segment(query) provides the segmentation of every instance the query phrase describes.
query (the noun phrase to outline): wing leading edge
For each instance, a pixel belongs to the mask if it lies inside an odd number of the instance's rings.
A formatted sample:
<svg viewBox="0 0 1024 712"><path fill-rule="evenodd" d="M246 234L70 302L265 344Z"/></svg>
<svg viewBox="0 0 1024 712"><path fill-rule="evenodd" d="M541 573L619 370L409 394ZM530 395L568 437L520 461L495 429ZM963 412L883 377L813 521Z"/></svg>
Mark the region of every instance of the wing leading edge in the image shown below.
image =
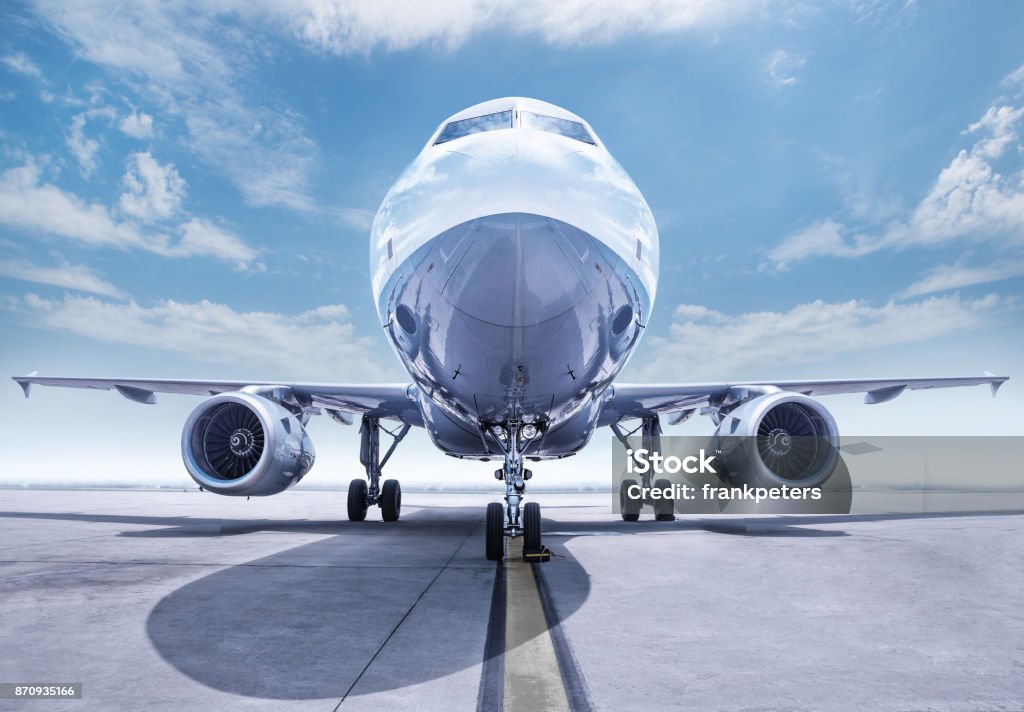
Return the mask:
<svg viewBox="0 0 1024 712"><path fill-rule="evenodd" d="M397 419L412 425L422 426L422 420L409 384L332 384L310 383L155 379L75 378L38 376L35 373L13 378L29 397L32 385L101 390L115 390L125 397L136 402L151 404L156 402L155 393L163 393L210 396L225 392L246 389L280 389L303 404L348 413L366 414L371 416Z"/></svg>
<svg viewBox="0 0 1024 712"><path fill-rule="evenodd" d="M721 405L730 395L745 389L770 388L796 392L809 396L858 393L865 393L865 403L879 403L894 399L906 390L915 390L990 385L993 397L1008 377L988 374L980 377L952 378L924 378L892 379L756 381L728 383L664 384L614 384L603 410L600 424L605 425L627 418L637 418L658 414L691 412L696 409Z"/></svg>
<svg viewBox="0 0 1024 712"><path fill-rule="evenodd" d="M993 396L1008 377L987 374L980 377L891 379L758 381L681 384L614 384L605 402L599 425L607 425L623 419L670 413L689 414L699 408L720 406L732 394L748 388L776 388L812 396L865 393L865 403L878 403L891 400L906 390L914 390L989 385ZM396 419L417 426L424 425L409 384L341 384L153 379L75 378L38 376L34 374L12 378L21 385L27 397L33 384L58 387L117 391L129 400L150 404L156 402L155 393L165 393L208 396L250 388L282 389L309 405L344 412Z"/></svg>

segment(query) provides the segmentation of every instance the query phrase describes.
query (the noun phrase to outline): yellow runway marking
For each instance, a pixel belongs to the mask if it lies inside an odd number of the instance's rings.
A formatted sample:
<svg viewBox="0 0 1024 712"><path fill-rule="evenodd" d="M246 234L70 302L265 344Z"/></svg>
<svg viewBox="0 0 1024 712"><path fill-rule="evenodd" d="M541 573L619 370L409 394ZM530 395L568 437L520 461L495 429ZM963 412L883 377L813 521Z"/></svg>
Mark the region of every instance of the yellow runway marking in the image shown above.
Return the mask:
<svg viewBox="0 0 1024 712"><path fill-rule="evenodd" d="M567 712L570 708L551 637L549 632L532 565L522 560L522 536L509 540L505 559L506 589L506 616L504 670L504 712L545 710Z"/></svg>

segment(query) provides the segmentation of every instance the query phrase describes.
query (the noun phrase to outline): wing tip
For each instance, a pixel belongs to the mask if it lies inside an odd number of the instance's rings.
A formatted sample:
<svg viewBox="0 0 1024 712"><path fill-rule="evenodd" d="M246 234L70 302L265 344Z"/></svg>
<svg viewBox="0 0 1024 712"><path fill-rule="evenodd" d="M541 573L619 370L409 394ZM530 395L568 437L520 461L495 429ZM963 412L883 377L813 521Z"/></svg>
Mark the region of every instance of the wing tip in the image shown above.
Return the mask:
<svg viewBox="0 0 1024 712"><path fill-rule="evenodd" d="M984 372L985 377L990 378L989 384L992 397L995 398L1000 388L1010 377L1000 377L988 371Z"/></svg>
<svg viewBox="0 0 1024 712"><path fill-rule="evenodd" d="M38 371L33 371L30 373L21 377L13 377L13 378L23 390L25 398L29 398L30 396L32 384L33 383L32 378L38 375Z"/></svg>

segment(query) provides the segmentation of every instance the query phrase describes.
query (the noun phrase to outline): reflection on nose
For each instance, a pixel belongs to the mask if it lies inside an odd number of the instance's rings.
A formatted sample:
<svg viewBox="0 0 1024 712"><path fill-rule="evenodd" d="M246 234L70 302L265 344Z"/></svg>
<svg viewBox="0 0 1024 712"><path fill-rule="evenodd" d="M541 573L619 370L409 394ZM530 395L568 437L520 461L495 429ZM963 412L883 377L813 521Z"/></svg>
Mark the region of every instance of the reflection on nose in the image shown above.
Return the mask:
<svg viewBox="0 0 1024 712"><path fill-rule="evenodd" d="M426 280L451 303L469 315L489 323L504 326L529 326L551 319L572 309L585 299L592 287L592 270L587 270L586 260L592 249L589 235L563 222L527 213L507 213L474 220L446 231L437 238L430 255L423 263Z"/></svg>

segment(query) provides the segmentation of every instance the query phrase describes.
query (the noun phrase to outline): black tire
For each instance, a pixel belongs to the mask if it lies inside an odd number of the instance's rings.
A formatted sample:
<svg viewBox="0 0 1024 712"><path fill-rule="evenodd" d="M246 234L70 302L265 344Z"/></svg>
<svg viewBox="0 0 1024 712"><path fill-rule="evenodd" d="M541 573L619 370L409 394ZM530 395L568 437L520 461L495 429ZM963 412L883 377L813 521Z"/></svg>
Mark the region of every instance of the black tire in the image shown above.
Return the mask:
<svg viewBox="0 0 1024 712"><path fill-rule="evenodd" d="M620 506L621 518L625 521L633 522L638 521L641 508L642 508L642 500L636 500L627 496L627 491L630 487L638 484L635 479L627 479L622 482L620 489Z"/></svg>
<svg viewBox="0 0 1024 712"><path fill-rule="evenodd" d="M384 482L381 490L380 503L383 521L388 522L398 521L400 516L401 504L401 488L398 480L390 479Z"/></svg>
<svg viewBox="0 0 1024 712"><path fill-rule="evenodd" d="M486 512L486 558L490 561L500 561L503 557L504 553L505 535L504 537L505 515L504 508L500 503L492 502L487 505Z"/></svg>
<svg viewBox="0 0 1024 712"><path fill-rule="evenodd" d="M654 505L655 511L655 517L657 521L675 521L674 506L674 499L660 499L655 501ZM663 490L672 488L672 483L667 479L657 479L654 484L655 488Z"/></svg>
<svg viewBox="0 0 1024 712"><path fill-rule="evenodd" d="M366 481L362 479L355 479L350 482L347 504L348 515L349 521L364 521L367 513L368 507L367 497L368 493L368 487Z"/></svg>
<svg viewBox="0 0 1024 712"><path fill-rule="evenodd" d="M524 542L524 550L528 552L539 552L542 548L540 504L534 502L530 502L524 505L523 516Z"/></svg>

